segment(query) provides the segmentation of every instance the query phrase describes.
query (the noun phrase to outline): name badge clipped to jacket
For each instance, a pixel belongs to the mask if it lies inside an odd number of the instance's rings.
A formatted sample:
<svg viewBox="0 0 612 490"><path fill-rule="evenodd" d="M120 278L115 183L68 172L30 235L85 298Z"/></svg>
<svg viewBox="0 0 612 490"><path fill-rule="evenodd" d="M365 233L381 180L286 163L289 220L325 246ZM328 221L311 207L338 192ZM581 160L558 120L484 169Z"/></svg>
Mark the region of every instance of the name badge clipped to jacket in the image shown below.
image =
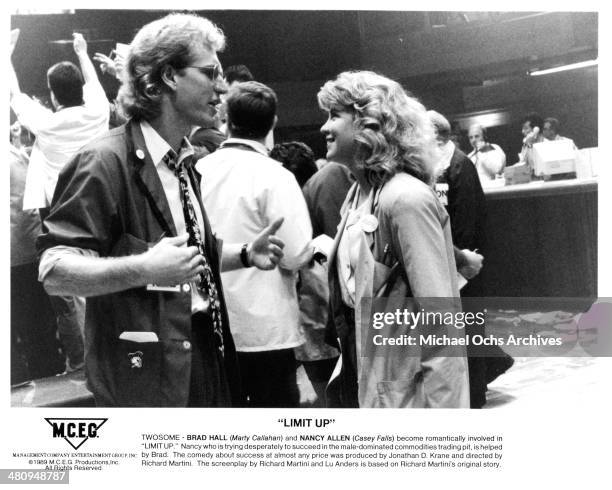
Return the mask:
<svg viewBox="0 0 612 490"><path fill-rule="evenodd" d="M180 284L172 286L162 286L154 284L146 284L146 291L170 292L180 293L181 291L186 293L191 290L191 286L188 284Z"/></svg>

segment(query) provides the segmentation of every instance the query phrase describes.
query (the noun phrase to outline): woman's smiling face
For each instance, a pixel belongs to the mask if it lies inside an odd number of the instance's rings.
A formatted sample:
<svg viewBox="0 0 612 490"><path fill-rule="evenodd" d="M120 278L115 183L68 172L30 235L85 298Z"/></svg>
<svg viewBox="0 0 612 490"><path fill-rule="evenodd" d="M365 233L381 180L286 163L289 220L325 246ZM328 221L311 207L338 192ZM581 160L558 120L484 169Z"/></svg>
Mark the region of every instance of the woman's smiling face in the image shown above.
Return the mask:
<svg viewBox="0 0 612 490"><path fill-rule="evenodd" d="M321 131L324 135L327 143L327 152L326 157L328 160L343 164L350 167L354 164L354 161L357 144L355 140L356 132L354 125L354 115L350 112L341 109L331 108L328 113L328 118L324 125L321 127Z"/></svg>

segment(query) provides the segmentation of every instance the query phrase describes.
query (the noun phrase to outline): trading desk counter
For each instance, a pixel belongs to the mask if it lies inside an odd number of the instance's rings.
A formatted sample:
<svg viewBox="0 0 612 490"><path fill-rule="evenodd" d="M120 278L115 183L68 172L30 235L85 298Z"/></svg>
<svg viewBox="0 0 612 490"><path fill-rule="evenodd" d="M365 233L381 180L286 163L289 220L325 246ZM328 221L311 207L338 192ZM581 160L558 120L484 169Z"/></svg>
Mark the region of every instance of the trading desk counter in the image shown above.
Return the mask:
<svg viewBox="0 0 612 490"><path fill-rule="evenodd" d="M485 224L486 242L482 251L485 258L481 276L485 296L542 296L581 297L597 295L597 179L573 180L538 182L485 189L487 216Z"/></svg>

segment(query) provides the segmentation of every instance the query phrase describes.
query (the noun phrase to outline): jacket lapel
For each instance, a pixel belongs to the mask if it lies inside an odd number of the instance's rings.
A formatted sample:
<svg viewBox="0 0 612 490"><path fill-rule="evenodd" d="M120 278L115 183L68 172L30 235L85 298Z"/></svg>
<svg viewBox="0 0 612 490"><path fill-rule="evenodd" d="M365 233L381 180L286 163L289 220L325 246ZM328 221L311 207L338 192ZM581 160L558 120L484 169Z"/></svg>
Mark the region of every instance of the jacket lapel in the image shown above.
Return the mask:
<svg viewBox="0 0 612 490"><path fill-rule="evenodd" d="M154 215L164 230L172 236L176 236L177 232L175 226L166 196L157 171L145 144L141 129L139 124L132 121L128 123L132 141L132 146L129 150L131 158L135 165L135 178L138 185L145 195Z"/></svg>

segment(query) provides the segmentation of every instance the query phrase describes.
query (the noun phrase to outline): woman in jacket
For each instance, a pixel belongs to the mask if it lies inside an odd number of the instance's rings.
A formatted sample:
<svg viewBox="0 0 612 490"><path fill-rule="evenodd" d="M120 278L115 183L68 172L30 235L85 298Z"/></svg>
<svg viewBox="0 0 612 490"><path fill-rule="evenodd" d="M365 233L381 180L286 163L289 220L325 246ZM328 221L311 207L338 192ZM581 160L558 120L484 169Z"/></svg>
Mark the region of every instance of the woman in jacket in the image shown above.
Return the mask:
<svg viewBox="0 0 612 490"><path fill-rule="evenodd" d="M329 405L351 407L470 407L465 348L460 346L391 345L385 340L394 336L397 328L390 325L372 327L374 310L391 312L436 310L453 314L458 311L456 269L448 216L431 187L433 166L436 156L433 129L423 106L405 92L398 83L372 72L345 72L323 86L318 95L319 106L329 115L321 130L327 141L327 159L346 165L357 180L343 204L342 215L329 265L331 311L327 339L338 344L343 354L328 387ZM464 332L453 324L445 333L450 337L461 338ZM415 329L416 338L430 331ZM432 304L430 298L445 298Z"/></svg>

